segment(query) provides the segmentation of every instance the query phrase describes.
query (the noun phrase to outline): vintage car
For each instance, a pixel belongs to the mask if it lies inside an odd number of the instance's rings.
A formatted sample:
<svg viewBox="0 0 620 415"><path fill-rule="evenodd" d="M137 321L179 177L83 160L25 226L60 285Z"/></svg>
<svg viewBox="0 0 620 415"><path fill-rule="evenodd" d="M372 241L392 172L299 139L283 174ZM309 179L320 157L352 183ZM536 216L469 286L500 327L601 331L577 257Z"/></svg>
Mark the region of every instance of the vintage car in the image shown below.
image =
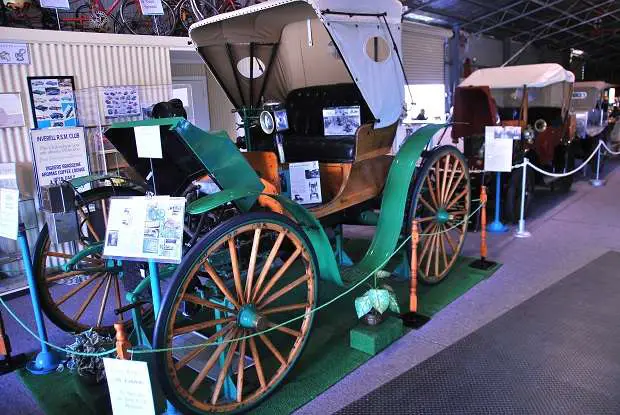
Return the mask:
<svg viewBox="0 0 620 415"><path fill-rule="evenodd" d="M590 81L588 82L576 82L574 88L572 99L571 112L575 114L576 120L576 135L575 156L581 159L588 157L596 146L599 140L607 141L611 126L608 122L609 116L608 94L610 89L613 86L603 81Z"/></svg>
<svg viewBox="0 0 620 415"><path fill-rule="evenodd" d="M484 171L485 126L512 126L521 127L521 138L513 141L513 163L519 163L526 157L537 166L552 172L563 172L574 167L574 158L569 144L574 135L569 111L575 76L558 64L537 64L483 69L477 70L464 80L455 91L452 134L453 143L461 141L471 172L475 176L472 181L479 184L488 182L491 175ZM522 168L506 174L503 183L504 214L509 221L516 222L519 216ZM535 184L543 182L543 178L531 171L527 175L525 207L527 212L533 198ZM572 184L572 176L545 182L564 191L568 191Z"/></svg>

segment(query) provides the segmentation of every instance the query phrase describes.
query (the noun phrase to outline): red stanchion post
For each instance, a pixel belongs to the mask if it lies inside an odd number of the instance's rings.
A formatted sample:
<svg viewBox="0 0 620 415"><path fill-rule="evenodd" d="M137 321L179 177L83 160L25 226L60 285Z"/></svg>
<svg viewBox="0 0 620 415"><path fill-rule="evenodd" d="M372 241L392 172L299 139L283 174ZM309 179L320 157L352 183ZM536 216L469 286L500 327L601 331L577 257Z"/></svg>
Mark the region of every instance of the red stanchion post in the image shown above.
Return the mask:
<svg viewBox="0 0 620 415"><path fill-rule="evenodd" d="M418 221L414 219L412 223L411 232L411 252L410 275L411 273L410 286L409 311L413 313L417 312L418 305L417 296L417 269L418 265L417 254L417 250L419 239Z"/></svg>
<svg viewBox="0 0 620 415"><path fill-rule="evenodd" d="M131 346L131 344L127 338L127 336L125 332L124 325L120 323L115 323L114 326L116 333L116 344L117 358L123 360L127 360L132 359L128 351Z"/></svg>
<svg viewBox="0 0 620 415"><path fill-rule="evenodd" d="M486 210L488 198L486 186L481 186L480 197L481 208L480 217L481 226L480 233L480 258L470 263L470 267L483 270L489 269L496 265L495 262L487 260L488 251L487 242L487 215Z"/></svg>

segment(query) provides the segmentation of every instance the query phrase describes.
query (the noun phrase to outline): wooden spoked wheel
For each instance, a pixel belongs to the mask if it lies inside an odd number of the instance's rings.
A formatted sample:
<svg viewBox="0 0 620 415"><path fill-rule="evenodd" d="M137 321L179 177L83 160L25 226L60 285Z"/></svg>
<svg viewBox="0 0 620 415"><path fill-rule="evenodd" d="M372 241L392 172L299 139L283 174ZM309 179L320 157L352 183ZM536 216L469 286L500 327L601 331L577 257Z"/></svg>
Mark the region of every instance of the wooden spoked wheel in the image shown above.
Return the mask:
<svg viewBox="0 0 620 415"><path fill-rule="evenodd" d="M471 192L469 172L464 157L454 146L444 146L433 150L425 161L421 170L416 178L416 184L409 219L409 224L415 216L420 226L421 232L418 247L418 277L422 282L433 284L440 282L449 272L454 265L462 248L467 229L471 202Z"/></svg>
<svg viewBox="0 0 620 415"><path fill-rule="evenodd" d="M79 227L79 239L71 243L67 243L57 246L51 242L47 224L42 230L38 238L33 259L33 270L42 308L50 320L63 330L70 332L79 332L92 328L102 332L113 332L113 324L117 322L130 323L131 313L127 311L117 316L113 311L128 304L125 298L126 285L123 279L121 262L102 259L102 243L105 233L110 196L134 196L144 194L132 188L101 187L82 193L77 200L77 216ZM69 264L73 257L75 263Z"/></svg>
<svg viewBox="0 0 620 415"><path fill-rule="evenodd" d="M156 325L155 347L167 349L208 343L212 345L168 351L156 354L157 369L168 399L184 413L234 413L246 411L261 401L283 380L300 355L309 335L316 301L317 267L313 249L298 226L282 215L270 213L251 213L233 218L221 224L199 241L185 257L176 274L166 297ZM296 317L300 318L283 326L263 332Z"/></svg>

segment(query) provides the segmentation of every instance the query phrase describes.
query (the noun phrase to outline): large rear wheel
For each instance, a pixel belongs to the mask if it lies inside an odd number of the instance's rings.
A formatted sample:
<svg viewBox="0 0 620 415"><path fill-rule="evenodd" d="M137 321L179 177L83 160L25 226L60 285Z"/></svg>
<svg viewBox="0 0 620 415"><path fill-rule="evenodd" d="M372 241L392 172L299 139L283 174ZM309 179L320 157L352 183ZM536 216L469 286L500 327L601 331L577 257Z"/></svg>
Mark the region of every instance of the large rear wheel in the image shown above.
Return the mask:
<svg viewBox="0 0 620 415"><path fill-rule="evenodd" d="M165 297L156 326L154 343L156 348L178 349L156 354L158 374L167 397L182 413L237 413L250 409L271 393L282 381L298 359L309 335L316 303L318 270L314 250L298 225L281 215L270 213L250 213L227 220L201 239L184 258ZM279 328L273 326L296 319Z"/></svg>
<svg viewBox="0 0 620 415"><path fill-rule="evenodd" d="M413 219L416 218L421 228L420 242L418 246L418 277L420 281L429 284L437 284L445 278L454 265L461 251L467 230L471 201L471 189L469 171L463 155L454 146L441 146L430 152L416 178L408 220L409 231Z"/></svg>

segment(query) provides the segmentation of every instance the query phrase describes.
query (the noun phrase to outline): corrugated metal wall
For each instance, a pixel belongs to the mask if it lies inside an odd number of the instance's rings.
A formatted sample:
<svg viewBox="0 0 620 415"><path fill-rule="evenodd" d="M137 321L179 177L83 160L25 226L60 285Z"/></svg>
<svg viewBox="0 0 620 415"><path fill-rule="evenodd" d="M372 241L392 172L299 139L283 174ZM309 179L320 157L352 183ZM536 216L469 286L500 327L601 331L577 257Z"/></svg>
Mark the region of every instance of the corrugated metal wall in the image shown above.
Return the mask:
<svg viewBox="0 0 620 415"><path fill-rule="evenodd" d="M119 45L87 42L93 34L74 35L72 43L64 40L52 43L56 32L47 32L51 41L31 40L29 32L41 32L26 30L10 32L14 40L29 43L30 65L0 65L0 92L21 92L24 112L28 127L0 129L0 161L9 162L31 161L30 148L28 142L28 129L33 127L26 80L26 76L70 75L75 77L76 89L80 89L97 86L124 85L158 85L171 83L171 76L169 46L159 46L139 45L136 39L135 45L125 44ZM110 44L118 39L112 37Z"/></svg>
<svg viewBox="0 0 620 415"><path fill-rule="evenodd" d="M230 111L234 108L232 104L210 71L208 71L208 99L210 114L211 130L226 130L231 138L235 141L237 134L234 114Z"/></svg>

